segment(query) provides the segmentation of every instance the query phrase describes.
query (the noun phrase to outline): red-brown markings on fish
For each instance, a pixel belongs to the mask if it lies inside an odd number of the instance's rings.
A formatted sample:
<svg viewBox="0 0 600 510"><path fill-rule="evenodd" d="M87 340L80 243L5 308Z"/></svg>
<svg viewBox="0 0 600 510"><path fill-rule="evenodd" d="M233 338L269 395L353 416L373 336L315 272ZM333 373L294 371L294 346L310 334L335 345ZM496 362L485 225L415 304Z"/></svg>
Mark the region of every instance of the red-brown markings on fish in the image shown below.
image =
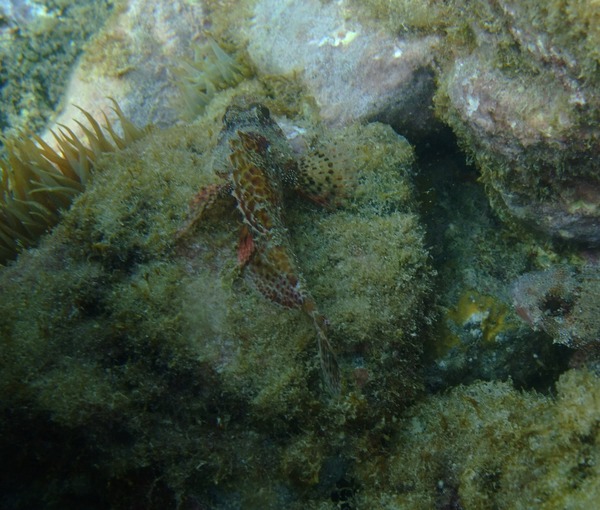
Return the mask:
<svg viewBox="0 0 600 510"><path fill-rule="evenodd" d="M318 351L324 382L330 393L340 393L340 373L335 354L326 333L327 320L319 311L298 269L283 219L284 192L289 190L298 192L325 206L339 189L341 179L336 176L331 163L320 154L309 163L298 162L281 129L271 117L269 110L263 105L255 103L245 107L233 105L228 108L223 118L223 126L215 152L213 170L224 181L201 188L191 203L187 221L180 230L179 236L187 235L192 227L203 218L205 212L218 202L233 197L242 219L238 255L238 261L258 290L269 300L287 308L300 308L310 317L316 330Z"/></svg>

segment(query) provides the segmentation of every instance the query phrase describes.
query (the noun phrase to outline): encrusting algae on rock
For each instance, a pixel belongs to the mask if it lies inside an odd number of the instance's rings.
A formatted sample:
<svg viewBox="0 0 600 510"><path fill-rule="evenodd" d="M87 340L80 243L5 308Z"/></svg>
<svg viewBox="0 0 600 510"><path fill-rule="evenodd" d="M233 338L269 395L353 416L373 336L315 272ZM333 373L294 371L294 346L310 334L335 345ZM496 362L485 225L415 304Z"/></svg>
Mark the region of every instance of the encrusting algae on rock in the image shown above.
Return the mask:
<svg viewBox="0 0 600 510"><path fill-rule="evenodd" d="M15 262L0 270L1 400L6 417L12 410L28 410L0 423L6 455L21 433L24 424L60 439L49 445L44 479L62 481L30 498L29 508L59 508L48 500L66 503L76 484L84 505L127 509L142 500L146 508L173 508L198 502L216 508L237 504L243 508L308 508L329 505L337 482L353 476L354 463L386 439L397 416L422 390L419 360L424 303L431 279L411 183L413 154L407 141L382 124L327 130L311 120L314 116L281 117L282 108L257 82L240 84L236 91L223 91L194 124L153 131L138 141L99 158L94 178L38 248L23 251ZM240 280L235 247L239 242L239 216L233 195L216 202L185 240L177 241L194 192L223 184L214 170L230 170L233 149L239 171L265 164L259 140L237 122L228 140L220 142L221 119L236 96L250 97L268 107L281 129L302 133L307 156L293 158L308 168L300 186L312 201L287 192L281 212L269 201L271 222L285 221L289 257L276 260L294 263L289 273L305 283L323 315L332 319L326 330L344 376L341 395L335 399L323 397L319 360L314 353L315 325L309 314L278 308ZM245 194L240 200L260 222L245 226L250 234L239 253L250 278L260 260L272 263L264 251L270 233L254 234L267 221ZM349 184L342 181L343 205L331 209L339 197L330 194L327 154L336 168L343 162L358 177ZM273 121L267 136L271 155L287 143ZM16 473L2 473L0 487L5 493L19 486ZM37 462L28 450L17 453L24 467ZM231 108L228 115L251 115L252 110ZM310 104L297 106L294 111L308 111ZM229 199L230 209L218 206Z"/></svg>
<svg viewBox="0 0 600 510"><path fill-rule="evenodd" d="M535 329L541 329L551 336L555 342L574 348L583 347L590 344L600 344L600 266L590 264L578 268L561 265L555 266L543 271L527 273L519 277L513 285L512 291L515 308L519 316Z"/></svg>
<svg viewBox="0 0 600 510"><path fill-rule="evenodd" d="M318 104L293 76L241 80L237 73L231 91L199 76L197 96L202 116L189 123L147 133L134 143L98 157L96 174L51 233L0 271L0 457L0 504L13 503L13 510L36 508L145 509L149 510L215 508L315 510L473 508L591 507L598 498L598 377L591 371L570 371L556 385L557 397L514 389L497 374L515 375L515 365L504 340L512 318L492 285L485 287L476 275L453 288L446 318L455 322L445 338L461 335L475 339L461 354L457 382L470 380L462 369L488 345L490 365L511 364L505 373L490 368L496 381L460 386L438 395L423 396L422 349L435 306L428 302L433 276L417 204L411 145L388 126L376 123L327 129L318 122ZM438 248L450 265L461 261L460 274L480 269L443 241ZM422 16L456 6L458 2L420 2ZM512 247L508 241L490 250L490 268ZM474 230L471 243L495 244L484 236L490 229ZM453 235L464 248L468 228L463 222ZM314 352L315 332L326 352L320 361ZM548 301L550 311L566 310L570 302ZM327 398L321 387L339 391L337 398ZM441 228L453 228L442 213ZM242 273L263 295L238 277ZM498 271L497 281L515 272ZM517 352L522 364L535 362Z"/></svg>
<svg viewBox="0 0 600 510"><path fill-rule="evenodd" d="M593 372L586 370L570 370L562 375L556 384L555 397L529 391L518 391L508 382L479 382L466 386L458 386L444 394L430 396L409 410L400 422L396 433L390 440L390 448L382 455L376 454L360 467L364 477L370 476L378 480L377 488L370 487L358 494L358 508L375 508L384 510L476 509L496 508L509 510L554 509L594 509L600 496L600 436L597 431L600 420L600 377Z"/></svg>

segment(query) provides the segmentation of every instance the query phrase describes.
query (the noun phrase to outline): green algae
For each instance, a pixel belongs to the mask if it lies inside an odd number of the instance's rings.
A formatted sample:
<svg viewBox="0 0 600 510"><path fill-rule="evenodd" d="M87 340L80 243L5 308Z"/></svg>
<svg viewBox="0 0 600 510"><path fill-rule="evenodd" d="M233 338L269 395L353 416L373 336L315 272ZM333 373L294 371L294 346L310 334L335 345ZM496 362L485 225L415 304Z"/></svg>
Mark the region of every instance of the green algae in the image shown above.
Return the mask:
<svg viewBox="0 0 600 510"><path fill-rule="evenodd" d="M0 117L0 128L4 134L13 131L25 130L39 132L53 116L63 96L66 84L74 63L83 50L85 42L99 29L107 18L114 4L111 0L95 1L82 0L76 1L53 0L44 2L47 12L47 16L40 16L35 22L7 29L0 40L0 101L2 105Z"/></svg>
<svg viewBox="0 0 600 510"><path fill-rule="evenodd" d="M446 395L431 397L413 408L402 422L384 462L377 456L363 466L363 477L376 475L381 483L376 491L361 492L359 503L369 508L401 508L422 509L440 507L520 509L533 508L590 508L600 495L598 460L600 449L598 430L600 402L600 379L589 371L572 370L562 375L557 385L557 397L553 398L532 392L518 392L508 383L480 383L455 388Z"/></svg>
<svg viewBox="0 0 600 510"><path fill-rule="evenodd" d="M248 285L236 264L239 218L235 207L210 214L185 243L175 241L191 198L200 187L217 181L210 166L223 112L234 93L268 101L277 115L277 103L263 96L261 84L246 82L233 91L220 92L197 123L152 132L123 150L100 156L93 181L37 249L28 250L0 272L0 330L2 334L2 437L15 438L24 425L58 438L45 454L56 461L44 471L46 479L60 480L26 499L29 506L59 507L75 496L87 507L127 508L140 499L146 508L162 508L202 501L226 506L227 497L243 502L245 508L331 507L330 493L359 457L386 437L394 420L421 391L419 363L424 300L430 285L430 271L416 212L411 181L412 149L406 141L384 125L356 126L328 133L307 118L292 119L308 130L308 138L353 164L355 179L349 180L344 205L329 210L296 198L285 205L293 247L312 294L330 321L329 332L339 356L344 378L344 394L331 400L322 389L312 324L300 311L278 309ZM19 463L34 463L30 451L22 451ZM78 457L77 472L69 471L71 457ZM268 478L271 488L256 493ZM9 485L15 474L5 473ZM2 451L13 453L7 442Z"/></svg>
<svg viewBox="0 0 600 510"><path fill-rule="evenodd" d="M3 466L3 488L25 507L65 508L66 500L87 508L193 508L201 505L218 508L429 508L446 506L524 508L547 496L547 507L592 504L597 477L597 378L586 372L571 372L560 380L558 402L534 392L518 393L506 383L478 383L423 401L403 415L423 389L419 370L424 324L432 314L425 300L433 282L413 189L412 150L406 141L378 123L328 132L313 123L312 104L292 78L261 77L262 84L243 83L234 93L250 95L308 131L310 143L344 154L357 174L356 185L340 208L324 209L296 198L286 204L286 220L303 275L320 308L327 315L344 376L344 393L339 400L329 400L322 391L311 323L297 311L281 310L250 288L237 267L238 214L234 209L214 211L185 244L174 242L192 196L202 186L216 182L210 165L222 114L233 93L218 93L195 124L158 131L123 151L103 157L93 184L39 249L29 251L0 273L1 374L3 455L33 469L42 452L48 461L31 483L43 497L28 499L13 488L22 482ZM497 271L493 243L512 244L500 235L481 247L474 239L452 254L456 258L478 245L486 271ZM23 429L50 439L45 446L36 441L23 451L15 448ZM424 17L410 22L429 31ZM345 488L355 494L344 498L334 494ZM441 24L445 6L436 3ZM459 233L448 234L458 244Z"/></svg>
<svg viewBox="0 0 600 510"><path fill-rule="evenodd" d="M578 69L578 80L598 82L600 66L600 34L597 21L600 14L595 0L552 0L544 2L517 2L510 0L491 2L487 0L391 0L362 0L353 2L353 7L361 16L375 20L393 33L436 33L445 35L451 44L445 46L449 55L455 55L471 49L481 41L479 32L495 35L494 44L499 52L497 64L507 70L514 66L521 69L524 64L540 71L541 66L532 62L531 56L549 63L563 63ZM531 52L530 56L518 57L517 44L525 53ZM535 41L536 34L540 34L540 39Z"/></svg>

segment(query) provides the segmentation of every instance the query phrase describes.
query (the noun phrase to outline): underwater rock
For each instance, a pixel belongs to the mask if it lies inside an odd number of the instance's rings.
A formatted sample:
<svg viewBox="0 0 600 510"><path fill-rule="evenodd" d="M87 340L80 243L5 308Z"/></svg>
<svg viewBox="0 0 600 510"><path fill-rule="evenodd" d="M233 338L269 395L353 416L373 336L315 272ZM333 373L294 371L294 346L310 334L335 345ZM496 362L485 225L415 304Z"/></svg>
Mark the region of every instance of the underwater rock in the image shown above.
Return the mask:
<svg viewBox="0 0 600 510"><path fill-rule="evenodd" d="M553 267L544 271L534 272L523 275L513 284L514 305L519 316L535 329L542 329L552 337L555 342L572 347L581 347L594 342L600 342L600 265L588 265L577 269L566 266Z"/></svg>
<svg viewBox="0 0 600 510"><path fill-rule="evenodd" d="M535 508L559 508L590 509L595 507L600 495L600 472L597 461L600 451L598 428L600 421L600 378L588 370L571 370L562 375L556 385L556 398L534 392L519 392L506 382L480 382L467 386L460 386L443 395L432 396L412 408L399 424L398 433L390 439L390 449L383 454L375 454L366 462L361 464L355 480L362 487L358 494L357 508L375 508L387 510L406 508L421 510L438 509L477 509L490 508L520 510ZM372 478L379 481L375 489L369 482Z"/></svg>
<svg viewBox="0 0 600 510"><path fill-rule="evenodd" d="M426 346L426 357L432 361L426 367L426 385L433 392L459 384L466 384L479 380L503 380L510 378L517 387L544 388L567 367L565 349L548 342L545 335L532 332L519 320L501 295L483 295L472 289L465 289L453 308L445 310L438 323L431 344ZM479 279L484 280L485 275L480 275Z"/></svg>
<svg viewBox="0 0 600 510"><path fill-rule="evenodd" d="M24 27L31 23L35 23L38 18L43 18L48 16L48 9L42 3L29 0L22 1L4 0L0 2L0 31L8 27Z"/></svg>
<svg viewBox="0 0 600 510"><path fill-rule="evenodd" d="M156 129L146 137L100 159L93 180L38 248L24 251L17 260L0 270L0 338L2 345L0 361L0 452L10 454L22 468L2 471L0 491L27 501L16 508L64 508L75 497L85 508L132 508L141 499L147 509L174 508L182 501L223 509L226 501L240 508L306 508L331 503L331 494L351 470L353 463L384 443L397 417L423 389L418 360L422 349L420 331L428 313L423 304L432 283L412 186L412 149L407 141L383 125L354 126L329 132L302 118L289 120L302 126L320 153L334 155L332 160L321 158L321 164L351 161L359 177L354 186L345 188L344 206L325 208L300 198L286 197L283 205L289 237L300 270L327 320L328 336L336 351L343 379L341 396L329 398L322 389L314 327L309 317L296 310L283 310L267 300L242 277L236 254L240 219L236 209L211 211L184 242L177 241L177 231L184 225L188 204L198 189L219 182L212 165L224 108L209 104L207 114L192 125ZM47 437L44 448L13 448L21 443L23 430L28 438ZM261 102L268 100L248 84L237 86ZM22 492L24 479L40 489L29 495Z"/></svg>
<svg viewBox="0 0 600 510"><path fill-rule="evenodd" d="M72 2L44 2L27 0L0 1L0 105L0 128L4 136L11 135L23 130L38 132L52 119L63 95L72 70L86 43L101 27L110 14L114 2L107 0L76 0Z"/></svg>
<svg viewBox="0 0 600 510"><path fill-rule="evenodd" d="M345 2L321 2L317 0L261 0L256 4L252 26L248 30L249 44L248 51L259 70L267 74L285 74L296 73L311 95L315 96L322 118L329 124L344 125L359 119L378 119L390 124L410 139L413 131L421 132L434 121L430 106L434 87L431 66L434 52L439 42L438 36L395 38L383 31L359 23Z"/></svg>
<svg viewBox="0 0 600 510"><path fill-rule="evenodd" d="M593 90L587 89L585 85L591 85L596 79L598 60L598 43L600 39L600 29L598 23L600 19L600 10L595 0L549 0L545 5L531 4L513 0L500 0L495 2L506 24L508 31L521 50L529 54L535 61L547 67L561 84L573 93L573 104L584 105L594 98Z"/></svg>
<svg viewBox="0 0 600 510"><path fill-rule="evenodd" d="M179 91L170 72L183 57L191 57L194 43L198 30L206 21L202 2L177 1L129 0L109 20L106 25L88 44L82 57L73 71L63 102L64 107L55 121L55 125L66 124L77 134L81 134L74 119L82 119L81 114L75 105L82 107L95 118L102 118L102 111L109 111L110 101L107 96L114 98L132 121L137 125L157 124L161 126L170 125L177 121L181 115L174 106Z"/></svg>
<svg viewBox="0 0 600 510"><path fill-rule="evenodd" d="M477 47L471 54L458 57L442 77L438 105L442 114L479 165L493 206L504 218L518 222L552 237L592 245L600 245L600 181L596 163L600 154L600 132L597 121L600 110L600 97L597 74L593 70L597 64L597 30L584 19L599 13L599 5L590 3L588 13L582 13L573 25L555 26L550 9L544 11L515 2L499 2L497 26L489 32L478 26Z"/></svg>
<svg viewBox="0 0 600 510"><path fill-rule="evenodd" d="M600 132L596 127L587 125L588 121L572 103L572 95L548 77L510 77L487 66L487 58L473 55L457 62L446 78L446 90L452 107L447 119L467 145L479 164L493 205L500 212L553 237L594 245L600 244L600 181L594 164L600 151Z"/></svg>
<svg viewBox="0 0 600 510"><path fill-rule="evenodd" d="M105 27L86 47L83 57L73 73L57 123L64 123L77 132L77 126L71 121L79 116L72 103L79 105L96 117L108 105L106 96L114 97L135 124L171 125L182 118L194 118L194 105L181 112L178 68L186 59L192 61L194 53L207 38L200 27L208 27L231 41L237 51L248 45L249 57L259 73L268 81L271 75L292 75L318 103L321 117L330 124L345 125L359 119L387 122L405 136L421 135L439 124L434 118L431 106L434 91L433 60L439 41L438 35L397 38L373 25L362 25L346 3L288 0L284 3L267 0L257 2L252 15L245 15L244 5L234 3L229 20L213 19L219 11L206 8L203 2L149 2L145 0L130 0L109 21Z"/></svg>
<svg viewBox="0 0 600 510"><path fill-rule="evenodd" d="M531 331L518 317L512 308L512 300L507 283L512 281L531 267L531 253L535 247L527 237L507 232L491 208L485 190L478 184L476 168L465 169L462 153L454 153L427 166L418 176L420 189L428 190L429 203L425 203L422 213L433 263L437 271L436 286L436 307L439 313L426 342L425 351L426 385L430 391L439 391L450 386L481 380L505 380L509 377L518 388L546 388L567 367L564 353L568 349L549 342L545 334Z"/></svg>

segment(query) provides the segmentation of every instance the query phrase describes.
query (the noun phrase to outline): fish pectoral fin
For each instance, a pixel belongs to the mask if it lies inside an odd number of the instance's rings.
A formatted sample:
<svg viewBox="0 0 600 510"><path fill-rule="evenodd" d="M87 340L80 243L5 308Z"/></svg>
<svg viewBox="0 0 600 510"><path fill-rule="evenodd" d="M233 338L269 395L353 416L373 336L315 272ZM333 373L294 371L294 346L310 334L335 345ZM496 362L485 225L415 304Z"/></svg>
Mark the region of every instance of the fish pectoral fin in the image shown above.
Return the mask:
<svg viewBox="0 0 600 510"><path fill-rule="evenodd" d="M298 164L298 183L296 189L298 193L321 206L328 208L335 208L343 206L351 194L349 190L356 186L357 175L354 162L332 148L325 148L314 150L301 158Z"/></svg>
<svg viewBox="0 0 600 510"><path fill-rule="evenodd" d="M245 267L249 263L252 256L255 251L255 246L254 241L250 232L247 226L243 225L240 232L240 237L238 247L238 262L241 267Z"/></svg>
<svg viewBox="0 0 600 510"><path fill-rule="evenodd" d="M233 200L231 196L231 186L228 182L223 184L213 184L202 187L198 193L193 198L190 203L189 210L185 221L176 234L176 238L180 239L188 235L193 228L204 216L209 210L215 207L218 203L227 199Z"/></svg>

